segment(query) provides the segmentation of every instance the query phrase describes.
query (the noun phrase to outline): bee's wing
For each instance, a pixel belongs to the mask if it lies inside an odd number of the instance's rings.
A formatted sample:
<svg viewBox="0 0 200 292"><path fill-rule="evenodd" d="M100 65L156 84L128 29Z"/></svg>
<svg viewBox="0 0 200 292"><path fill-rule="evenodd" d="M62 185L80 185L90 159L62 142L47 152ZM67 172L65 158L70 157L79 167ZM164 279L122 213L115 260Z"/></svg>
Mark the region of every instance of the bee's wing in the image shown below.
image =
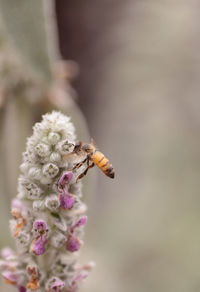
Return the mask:
<svg viewBox="0 0 200 292"><path fill-rule="evenodd" d="M91 139L91 144L96 148L94 149L98 149L98 147L96 143L92 137Z"/></svg>

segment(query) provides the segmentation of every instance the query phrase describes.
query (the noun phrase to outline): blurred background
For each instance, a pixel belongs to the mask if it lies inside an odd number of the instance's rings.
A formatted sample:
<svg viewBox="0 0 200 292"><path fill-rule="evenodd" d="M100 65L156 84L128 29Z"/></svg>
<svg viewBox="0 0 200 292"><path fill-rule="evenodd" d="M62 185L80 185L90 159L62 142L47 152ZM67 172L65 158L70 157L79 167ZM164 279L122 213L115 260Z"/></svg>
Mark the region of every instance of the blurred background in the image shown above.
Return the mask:
<svg viewBox="0 0 200 292"><path fill-rule="evenodd" d="M95 260L96 267L87 280L81 287L81 292L119 292L124 291L157 292L198 292L200 288L200 198L199 194L200 152L200 38L199 14L200 4L197 0L94 0L74 1L58 0L54 2L47 1L31 0L10 1L0 0L1 23L0 28L0 95L1 107L0 111L1 159L1 189L0 224L1 232L0 245L14 245L8 231L9 207L11 198L16 195L16 184L21 156L25 146L25 137L31 134L31 126L35 121L40 120L41 114L55 108L71 115L77 127L78 136L85 141L93 137L100 150L111 160L116 172L116 179L110 180L97 169L92 169L85 181L85 196L88 207L89 220L86 228L85 245L82 249L82 261ZM3 286L2 290L13 291L12 287ZM58 59L68 60L58 66Z"/></svg>

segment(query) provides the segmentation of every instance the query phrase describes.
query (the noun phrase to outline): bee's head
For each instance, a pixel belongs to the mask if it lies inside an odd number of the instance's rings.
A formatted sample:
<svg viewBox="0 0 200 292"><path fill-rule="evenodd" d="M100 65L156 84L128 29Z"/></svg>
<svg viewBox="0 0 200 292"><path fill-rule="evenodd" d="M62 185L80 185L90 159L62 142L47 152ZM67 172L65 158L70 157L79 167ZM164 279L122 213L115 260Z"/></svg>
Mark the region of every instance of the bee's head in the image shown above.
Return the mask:
<svg viewBox="0 0 200 292"><path fill-rule="evenodd" d="M85 144L82 146L82 150L86 152L88 154L92 153L93 151L93 146L92 148L91 144Z"/></svg>

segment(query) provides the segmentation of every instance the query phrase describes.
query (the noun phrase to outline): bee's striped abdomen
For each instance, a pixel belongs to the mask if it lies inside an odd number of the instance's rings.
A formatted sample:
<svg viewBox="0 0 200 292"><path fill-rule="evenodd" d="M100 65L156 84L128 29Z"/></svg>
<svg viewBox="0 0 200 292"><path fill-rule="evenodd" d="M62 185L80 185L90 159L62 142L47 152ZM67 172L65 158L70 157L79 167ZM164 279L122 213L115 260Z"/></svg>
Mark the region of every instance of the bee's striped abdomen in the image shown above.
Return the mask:
<svg viewBox="0 0 200 292"><path fill-rule="evenodd" d="M114 178L114 170L111 163L109 161L104 155L104 154L99 151L95 151L91 158L92 160L95 164L97 166L101 169L104 173L105 174L111 178Z"/></svg>

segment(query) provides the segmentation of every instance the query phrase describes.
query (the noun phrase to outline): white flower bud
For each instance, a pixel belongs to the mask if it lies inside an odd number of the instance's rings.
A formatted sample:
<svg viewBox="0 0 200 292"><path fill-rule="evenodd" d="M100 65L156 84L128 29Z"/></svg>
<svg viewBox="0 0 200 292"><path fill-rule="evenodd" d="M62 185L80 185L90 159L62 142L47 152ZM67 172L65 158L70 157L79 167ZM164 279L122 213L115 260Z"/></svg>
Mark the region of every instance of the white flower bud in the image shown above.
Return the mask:
<svg viewBox="0 0 200 292"><path fill-rule="evenodd" d="M75 266L76 262L75 259L67 256L65 252L65 254L60 253L60 254L54 262L54 263L51 270L52 270L52 274L59 277L64 277L62 276L67 275L68 281L69 279L69 278L73 277L75 272Z"/></svg>
<svg viewBox="0 0 200 292"><path fill-rule="evenodd" d="M30 164L33 162L31 158L32 156L32 151L30 154L30 151L27 151L23 153L23 161L24 163L28 163L29 165L30 168Z"/></svg>
<svg viewBox="0 0 200 292"><path fill-rule="evenodd" d="M72 211L73 216L80 215L84 214L87 210L87 206L86 205L82 203L83 204L79 205L77 209L73 210Z"/></svg>
<svg viewBox="0 0 200 292"><path fill-rule="evenodd" d="M36 211L43 211L45 208L45 200L35 200L33 203L33 210Z"/></svg>
<svg viewBox="0 0 200 292"><path fill-rule="evenodd" d="M43 174L40 178L40 180L41 184L46 185L48 185L52 183L52 178L44 176Z"/></svg>
<svg viewBox="0 0 200 292"><path fill-rule="evenodd" d="M53 192L57 193L58 191L58 183L56 179L52 184L52 188Z"/></svg>
<svg viewBox="0 0 200 292"><path fill-rule="evenodd" d="M35 150L37 154L41 157L45 157L49 155L50 155L50 147L47 145L43 143L40 143L36 145Z"/></svg>
<svg viewBox="0 0 200 292"><path fill-rule="evenodd" d="M61 137L58 133L54 132L50 132L48 136L48 140L50 143L50 144L54 145L58 143L60 141Z"/></svg>
<svg viewBox="0 0 200 292"><path fill-rule="evenodd" d="M28 163L26 162L25 162L21 164L20 167L21 172L26 173L27 173L30 167Z"/></svg>
<svg viewBox="0 0 200 292"><path fill-rule="evenodd" d="M58 151L63 155L67 154L68 153L73 151L74 145L75 144L71 143L67 140L63 141L62 141L57 144L59 145L56 145L56 147L57 151Z"/></svg>
<svg viewBox="0 0 200 292"><path fill-rule="evenodd" d="M52 163L47 163L49 164L45 164L43 168L43 172L44 176L46 176L48 178L53 178L58 174L59 170L59 168L57 167L58 166Z"/></svg>
<svg viewBox="0 0 200 292"><path fill-rule="evenodd" d="M51 245L56 248L60 248L65 244L66 240L66 236L62 233L58 231L56 231L52 234L51 239Z"/></svg>
<svg viewBox="0 0 200 292"><path fill-rule="evenodd" d="M80 197L82 196L81 187L82 189L82 184L79 180L77 183L73 183L69 185L69 192L76 195L76 196Z"/></svg>
<svg viewBox="0 0 200 292"><path fill-rule="evenodd" d="M54 152L50 155L49 160L54 163L55 162L60 162L61 158L61 156L58 152Z"/></svg>
<svg viewBox="0 0 200 292"><path fill-rule="evenodd" d="M19 193L21 193L22 192L27 199L33 200L41 198L43 194L43 190L37 185L36 184L31 182L28 180L24 179L24 180L19 181Z"/></svg>
<svg viewBox="0 0 200 292"><path fill-rule="evenodd" d="M30 241L30 234L23 231L21 231L18 235L16 239L17 245L19 248L22 247L27 247L29 245Z"/></svg>
<svg viewBox="0 0 200 292"><path fill-rule="evenodd" d="M57 214L55 215L51 215L50 220L51 218L51 223L57 227L59 229L64 232L68 231L67 230L67 226L66 221L61 215Z"/></svg>
<svg viewBox="0 0 200 292"><path fill-rule="evenodd" d="M28 176L33 179L39 180L41 176L41 169L38 167L31 167L28 172Z"/></svg>
<svg viewBox="0 0 200 292"><path fill-rule="evenodd" d="M53 195L49 195L45 200L45 206L50 210L53 212L57 210L59 208L60 204L58 197L56 194L51 194Z"/></svg>

